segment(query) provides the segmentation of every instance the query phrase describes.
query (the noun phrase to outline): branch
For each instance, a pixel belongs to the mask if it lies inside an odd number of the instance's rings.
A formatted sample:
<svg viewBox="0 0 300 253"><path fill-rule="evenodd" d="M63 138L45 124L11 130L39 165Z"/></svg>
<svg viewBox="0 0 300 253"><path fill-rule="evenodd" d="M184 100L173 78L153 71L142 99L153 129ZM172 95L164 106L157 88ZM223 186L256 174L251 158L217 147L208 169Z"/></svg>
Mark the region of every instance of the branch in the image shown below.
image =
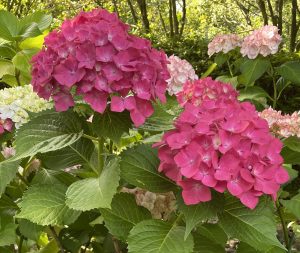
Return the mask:
<svg viewBox="0 0 300 253"><path fill-rule="evenodd" d="M61 253L64 253L65 252L63 247L54 228L53 226L49 226L51 232L54 240L55 240L59 248Z"/></svg>

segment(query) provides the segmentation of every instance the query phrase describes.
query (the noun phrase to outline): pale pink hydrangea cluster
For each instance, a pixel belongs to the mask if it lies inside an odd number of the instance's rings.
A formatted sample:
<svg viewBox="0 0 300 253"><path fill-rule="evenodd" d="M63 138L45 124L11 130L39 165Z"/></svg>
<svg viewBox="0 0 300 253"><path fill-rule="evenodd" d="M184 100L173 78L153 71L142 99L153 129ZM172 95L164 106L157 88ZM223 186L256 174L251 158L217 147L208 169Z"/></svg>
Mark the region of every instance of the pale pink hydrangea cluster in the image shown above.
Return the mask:
<svg viewBox="0 0 300 253"><path fill-rule="evenodd" d="M221 52L226 53L236 48L237 47L241 46L241 39L238 35L234 34L220 34L222 35L217 35L208 45L208 55L211 57L213 54Z"/></svg>
<svg viewBox="0 0 300 253"><path fill-rule="evenodd" d="M217 100L215 99L221 100L225 103L232 101L236 101L238 94L236 90L234 90L230 84L225 84L219 81L214 80L210 77L206 77L208 78L201 79L194 81L190 81L186 82L182 91L177 94L177 99L179 103L183 106L187 103L191 103L195 105L201 105L203 101L208 100Z"/></svg>
<svg viewBox="0 0 300 253"><path fill-rule="evenodd" d="M271 25L267 25L258 30L254 30L251 34L244 38L243 42L241 46L241 54L246 57L246 54L249 59L254 59L260 54L264 56L270 55L271 54L275 54L278 50L280 42L281 44L282 39L279 33L277 32L279 31L277 27Z"/></svg>
<svg viewBox="0 0 300 253"><path fill-rule="evenodd" d="M176 207L176 199L173 192L161 193L154 193L137 187L133 189L125 188L122 189L122 192L130 193L135 195L135 197L137 205L142 206L149 210L151 213L153 218L156 219L160 219L167 220L172 212L175 211Z"/></svg>
<svg viewBox="0 0 300 253"><path fill-rule="evenodd" d="M261 117L267 120L268 123L271 131L273 133L277 136L286 138L292 136L296 136L300 138L300 116L298 112L294 112L293 114L282 114L282 112L280 111L276 111L270 107L267 109L263 110L260 114Z"/></svg>
<svg viewBox="0 0 300 253"><path fill-rule="evenodd" d="M12 120L8 118L4 120L0 118L0 137L3 133L7 132L11 132L13 129L13 125L14 125Z"/></svg>
<svg viewBox="0 0 300 253"><path fill-rule="evenodd" d="M255 107L248 102L241 103L235 98L236 93L230 85L216 83L211 85L214 81L209 78L194 82L197 87L201 81L203 88L206 83L209 94L220 94L220 97L203 95L200 103L191 96L184 106L184 110L174 124L175 129L165 133L161 142L154 145L159 147L158 153L160 161L159 170L183 188L182 194L185 203L189 205L211 200L211 189L221 192L228 190L232 195L237 197L246 206L252 209L258 204L259 196L266 194L271 195L274 200L281 184L287 182L289 177L287 171L282 167L283 159L280 154L282 147L281 141L270 134L267 121L259 117ZM191 82L184 86L184 91L190 88ZM221 93L223 85L227 93ZM193 92L198 93L197 88Z"/></svg>
<svg viewBox="0 0 300 253"><path fill-rule="evenodd" d="M162 102L166 101L165 94L167 86L166 81L169 77L167 66L167 57L164 52L152 48L150 41L128 34L129 26L121 22L116 15L101 9L97 9L90 12L82 12L72 20L68 20L63 23L61 29L53 31L45 38L45 48L33 58L32 85L39 96L48 99L52 96L57 111L63 111L74 105L73 94L82 95L84 100L96 111L100 113L104 113L109 97L111 102L110 109L117 112L128 110L135 125L138 126L144 123L145 119L153 113L153 108L151 102L158 98Z"/></svg>
<svg viewBox="0 0 300 253"><path fill-rule="evenodd" d="M167 80L168 84L167 89L170 95L172 95L176 94L181 91L182 91L184 83L188 81L189 80L196 80L199 78L198 77L195 73L195 71L192 66L188 61L180 59L179 57L173 55L168 58L169 63L167 65L170 76L170 79Z"/></svg>

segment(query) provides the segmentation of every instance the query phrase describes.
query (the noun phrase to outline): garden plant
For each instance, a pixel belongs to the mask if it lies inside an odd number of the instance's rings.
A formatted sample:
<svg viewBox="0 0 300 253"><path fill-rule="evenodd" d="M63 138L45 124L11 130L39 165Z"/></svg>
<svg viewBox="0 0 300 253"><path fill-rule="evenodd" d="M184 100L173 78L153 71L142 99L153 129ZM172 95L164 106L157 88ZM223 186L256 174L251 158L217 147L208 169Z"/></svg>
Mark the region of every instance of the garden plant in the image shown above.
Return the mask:
<svg viewBox="0 0 300 253"><path fill-rule="evenodd" d="M254 30L243 36L235 34L219 34L208 44L209 68L197 73L188 61L154 48L149 40L130 32L130 26L121 21L117 14L100 8L87 12L83 11L51 31L46 31L52 20L51 16L37 12L19 20L7 11L0 11L0 67L0 78L5 87L0 90L0 216L0 253L55 253L59 252L86 253L217 253L226 252L249 253L273 253L298 252L296 245L300 237L300 198L297 166L300 162L300 116L298 112L283 113L276 110L288 88L300 86L300 62L295 60L278 61L282 40L279 29L271 24Z"/></svg>

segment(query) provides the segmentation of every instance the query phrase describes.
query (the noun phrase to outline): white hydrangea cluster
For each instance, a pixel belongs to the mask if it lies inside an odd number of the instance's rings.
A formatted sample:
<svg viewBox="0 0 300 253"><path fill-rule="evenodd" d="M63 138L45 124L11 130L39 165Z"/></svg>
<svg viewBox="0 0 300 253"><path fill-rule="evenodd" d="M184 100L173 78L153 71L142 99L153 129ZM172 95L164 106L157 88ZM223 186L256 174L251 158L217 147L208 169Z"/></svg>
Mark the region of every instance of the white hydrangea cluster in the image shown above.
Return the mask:
<svg viewBox="0 0 300 253"><path fill-rule="evenodd" d="M174 192L160 193L154 193L137 187L137 188L132 189L124 188L123 187L122 192L130 193L135 195L135 197L137 205L142 206L149 210L151 213L153 218L156 219L160 219L167 220L172 212L176 209L176 199L173 193Z"/></svg>
<svg viewBox="0 0 300 253"><path fill-rule="evenodd" d="M52 108L52 103L45 100L39 97L33 90L31 85L25 85L27 86L22 86L10 88L7 88L0 90L0 119L4 120L7 119L11 119L15 125L16 128L19 128L22 124L27 122L29 116L27 112L38 112L43 110Z"/></svg>

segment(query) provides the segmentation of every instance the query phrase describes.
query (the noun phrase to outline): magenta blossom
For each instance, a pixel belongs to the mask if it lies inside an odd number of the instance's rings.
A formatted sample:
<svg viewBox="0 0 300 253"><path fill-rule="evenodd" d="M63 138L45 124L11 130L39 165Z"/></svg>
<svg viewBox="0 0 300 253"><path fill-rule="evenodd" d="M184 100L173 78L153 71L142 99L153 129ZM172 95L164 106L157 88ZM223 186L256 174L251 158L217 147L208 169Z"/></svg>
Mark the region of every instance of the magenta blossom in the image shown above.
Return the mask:
<svg viewBox="0 0 300 253"><path fill-rule="evenodd" d="M283 160L280 154L282 146L281 141L270 134L267 121L260 118L254 106L247 102L240 103L236 98L236 92L228 85L208 79L195 81L193 91L184 105L184 110L174 124L175 129L165 133L161 142L154 145L159 147L158 155L160 160L159 171L164 172L166 176L178 183L183 189L182 194L186 204L194 204L211 200L211 189L221 192L227 191L241 200L243 204L252 209L257 205L260 196L264 194L271 195L275 200L280 185L288 181L289 177L287 172L282 166ZM206 83L210 83L211 87L205 86ZM191 81L187 86L192 87Z"/></svg>
<svg viewBox="0 0 300 253"><path fill-rule="evenodd" d="M187 81L184 85L182 91L176 94L178 102L182 105L184 105L187 103L191 103L195 105L201 105L205 101L211 101L216 100L224 102L229 101L236 100L238 94L230 84L225 84L219 81L216 81L209 77L201 79L194 81ZM209 104L206 105L209 106Z"/></svg>
<svg viewBox="0 0 300 253"><path fill-rule="evenodd" d="M151 101L159 100L165 102L165 95L169 74L167 68L167 58L164 52L152 48L150 41L128 34L129 26L121 22L116 15L101 9L97 9L90 12L82 12L72 20L68 20L63 23L60 29L52 32L45 38L45 46L43 50L33 57L32 80L33 87L40 97L47 99L52 97L55 103L56 110L63 111L74 105L73 90L78 95L82 95L84 101L88 103L96 112L103 113L106 109L109 99L111 103L110 110L120 112L126 109L130 111L131 118L136 126L143 124L146 118L150 116L153 112Z"/></svg>

